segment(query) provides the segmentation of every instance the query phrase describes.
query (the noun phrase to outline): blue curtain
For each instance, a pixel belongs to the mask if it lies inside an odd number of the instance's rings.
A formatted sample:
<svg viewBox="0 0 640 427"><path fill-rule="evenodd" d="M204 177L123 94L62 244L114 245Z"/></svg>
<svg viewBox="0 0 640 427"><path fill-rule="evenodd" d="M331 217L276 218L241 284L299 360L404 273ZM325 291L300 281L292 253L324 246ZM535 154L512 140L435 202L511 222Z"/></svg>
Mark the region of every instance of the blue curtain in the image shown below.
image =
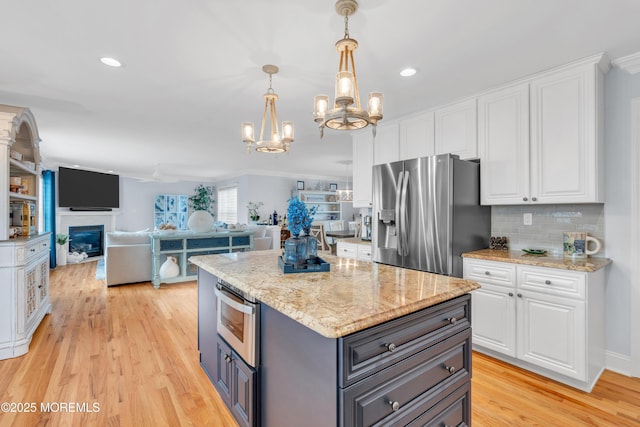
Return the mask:
<svg viewBox="0 0 640 427"><path fill-rule="evenodd" d="M55 183L55 171L45 170L42 172L43 180L43 202L44 232L51 232L50 251L50 267L55 269L56 265L56 203L55 196L56 192Z"/></svg>

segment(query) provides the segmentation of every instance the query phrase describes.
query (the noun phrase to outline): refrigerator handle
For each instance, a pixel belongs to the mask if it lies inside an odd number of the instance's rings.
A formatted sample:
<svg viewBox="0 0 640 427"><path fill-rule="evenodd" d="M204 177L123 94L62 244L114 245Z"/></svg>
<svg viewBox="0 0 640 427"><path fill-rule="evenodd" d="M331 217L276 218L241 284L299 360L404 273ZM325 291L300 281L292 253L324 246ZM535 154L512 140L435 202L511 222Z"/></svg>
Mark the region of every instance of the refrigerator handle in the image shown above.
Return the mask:
<svg viewBox="0 0 640 427"><path fill-rule="evenodd" d="M401 257L403 253L401 232L402 228L401 207L401 193L404 171L401 171L398 176L398 179L396 187L396 192L395 215L395 223L397 239L397 252Z"/></svg>
<svg viewBox="0 0 640 427"><path fill-rule="evenodd" d="M404 171L404 179L402 187L401 202L401 209L402 221L401 236L403 252L402 255L404 256L408 255L409 250L407 230L407 226L406 225L408 221L407 204L407 189L409 181L409 171Z"/></svg>

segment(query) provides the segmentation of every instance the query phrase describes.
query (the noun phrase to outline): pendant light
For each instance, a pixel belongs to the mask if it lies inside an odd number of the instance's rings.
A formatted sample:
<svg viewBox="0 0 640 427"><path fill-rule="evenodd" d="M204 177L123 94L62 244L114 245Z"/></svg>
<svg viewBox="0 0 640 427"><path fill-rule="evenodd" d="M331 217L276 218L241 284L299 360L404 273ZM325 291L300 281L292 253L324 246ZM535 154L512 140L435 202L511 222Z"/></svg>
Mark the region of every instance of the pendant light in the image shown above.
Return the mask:
<svg viewBox="0 0 640 427"><path fill-rule="evenodd" d="M335 94L333 108L329 108L329 97L325 95L317 95L314 99L314 121L319 124L321 138L325 127L337 130L354 130L364 128L371 123L374 136L377 122L383 118L383 93L376 92L370 93L368 97L368 110L362 109L360 101L357 77L353 53L358 48L358 42L349 36L348 22L349 16L357 12L358 4L356 0L338 0L334 6L339 15L344 16L345 28L344 37L336 42L336 50L340 55L338 71L335 81Z"/></svg>
<svg viewBox="0 0 640 427"><path fill-rule="evenodd" d="M279 69L276 65L267 64L262 67L262 70L269 75L269 87L267 91L264 95L265 102L259 140L256 143L254 135L254 124L251 122L243 122L241 126L242 128L242 139L247 145L247 152L250 152L253 145L255 144L257 152L276 153L288 152L290 145L294 140L294 126L292 121L282 121L282 135L279 130L276 107L276 101L278 97L272 87L272 75L278 73ZM268 136L268 140L264 138L265 125L268 121L270 129Z"/></svg>

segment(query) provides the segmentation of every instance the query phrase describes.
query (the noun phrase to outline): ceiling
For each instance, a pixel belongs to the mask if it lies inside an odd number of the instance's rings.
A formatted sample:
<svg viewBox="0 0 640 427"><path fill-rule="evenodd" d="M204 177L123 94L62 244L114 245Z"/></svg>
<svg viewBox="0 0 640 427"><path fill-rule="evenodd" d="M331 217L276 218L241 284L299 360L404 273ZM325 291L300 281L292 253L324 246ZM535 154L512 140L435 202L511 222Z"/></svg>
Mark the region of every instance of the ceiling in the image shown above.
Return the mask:
<svg viewBox="0 0 640 427"><path fill-rule="evenodd" d="M334 11L334 1L266 0L221 1L217 0L115 0L94 2L85 0L29 1L3 1L0 31L0 103L30 107L38 123L45 166L72 165L134 177L175 176L198 180L214 181L242 174L271 174L298 177L338 177L346 175L344 161L352 158L349 133L327 130L322 141L312 117L313 96L322 93L333 96L333 80L339 64L333 43L343 36L343 18ZM361 0L358 12L350 18L350 35L361 44L355 56L361 95L381 90L385 97L385 121L436 106L527 75L603 51L612 59L640 51L639 0ZM294 120L297 136L289 154L274 155L254 152L248 155L240 136L240 122L253 121L259 129L268 77L260 69L267 63L278 65L281 71L273 77L279 120ZM99 62L101 56L113 56L125 64L122 68L108 68ZM410 65L420 70L411 78L399 77L399 70Z"/></svg>

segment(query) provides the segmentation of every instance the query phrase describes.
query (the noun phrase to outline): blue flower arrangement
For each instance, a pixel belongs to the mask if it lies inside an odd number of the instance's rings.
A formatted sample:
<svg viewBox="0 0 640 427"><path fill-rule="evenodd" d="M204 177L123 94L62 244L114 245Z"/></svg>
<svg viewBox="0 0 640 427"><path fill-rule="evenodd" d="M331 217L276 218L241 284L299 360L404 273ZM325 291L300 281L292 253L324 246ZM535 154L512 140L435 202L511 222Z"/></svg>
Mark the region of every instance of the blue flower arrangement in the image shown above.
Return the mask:
<svg viewBox="0 0 640 427"><path fill-rule="evenodd" d="M308 209L305 203L300 200L297 196L295 196L288 200L289 204L287 212L288 229L292 235L297 236L304 230L308 235L317 210L316 206L311 207L311 209Z"/></svg>

